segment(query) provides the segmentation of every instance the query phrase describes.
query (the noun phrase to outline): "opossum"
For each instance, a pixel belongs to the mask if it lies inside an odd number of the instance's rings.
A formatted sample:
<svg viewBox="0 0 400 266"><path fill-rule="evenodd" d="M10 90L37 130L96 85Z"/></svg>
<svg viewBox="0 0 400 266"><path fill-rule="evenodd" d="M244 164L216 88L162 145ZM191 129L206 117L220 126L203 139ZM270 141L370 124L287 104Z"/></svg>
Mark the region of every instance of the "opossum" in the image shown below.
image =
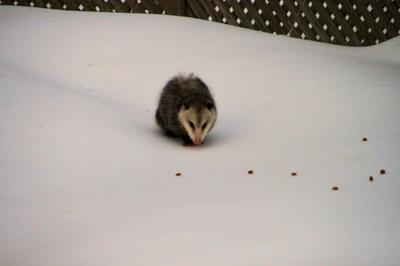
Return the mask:
<svg viewBox="0 0 400 266"><path fill-rule="evenodd" d="M213 128L217 118L217 111L215 102L206 84L198 77L193 74L187 75L177 75L167 82L161 93L157 110L155 116L158 125L168 136L181 138L184 145L201 145L209 132Z"/></svg>

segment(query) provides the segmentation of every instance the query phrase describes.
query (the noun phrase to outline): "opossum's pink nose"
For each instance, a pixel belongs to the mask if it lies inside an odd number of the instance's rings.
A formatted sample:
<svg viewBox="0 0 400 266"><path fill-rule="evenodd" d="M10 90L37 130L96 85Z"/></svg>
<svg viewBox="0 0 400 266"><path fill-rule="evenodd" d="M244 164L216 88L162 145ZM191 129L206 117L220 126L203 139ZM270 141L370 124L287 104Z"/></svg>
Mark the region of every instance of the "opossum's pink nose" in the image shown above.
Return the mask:
<svg viewBox="0 0 400 266"><path fill-rule="evenodd" d="M196 137L193 142L195 145L200 145L202 142L200 137Z"/></svg>

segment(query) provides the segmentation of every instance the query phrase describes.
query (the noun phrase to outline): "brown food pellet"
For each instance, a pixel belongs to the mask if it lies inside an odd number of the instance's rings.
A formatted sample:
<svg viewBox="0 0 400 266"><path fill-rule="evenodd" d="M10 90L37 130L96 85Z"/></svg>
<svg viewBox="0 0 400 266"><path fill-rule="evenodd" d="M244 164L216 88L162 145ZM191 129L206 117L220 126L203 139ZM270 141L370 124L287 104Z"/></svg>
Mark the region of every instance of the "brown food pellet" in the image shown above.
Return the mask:
<svg viewBox="0 0 400 266"><path fill-rule="evenodd" d="M177 174L176 172L176 176L181 176L181 173L179 171Z"/></svg>
<svg viewBox="0 0 400 266"><path fill-rule="evenodd" d="M297 173L296 172L292 172L291 175L292 176L297 176Z"/></svg>
<svg viewBox="0 0 400 266"><path fill-rule="evenodd" d="M366 142L368 140L365 136L362 140L364 142Z"/></svg>
<svg viewBox="0 0 400 266"><path fill-rule="evenodd" d="M371 182L374 180L373 176L370 176L369 178L369 182L370 180Z"/></svg>
<svg viewBox="0 0 400 266"><path fill-rule="evenodd" d="M331 190L337 191L339 188L337 186L335 186L331 188L333 189Z"/></svg>
<svg viewBox="0 0 400 266"><path fill-rule="evenodd" d="M384 169L381 169L380 171L380 175L381 173L382 175L387 173L386 172Z"/></svg>
<svg viewBox="0 0 400 266"><path fill-rule="evenodd" d="M248 170L248 174L253 174L255 172L252 170Z"/></svg>

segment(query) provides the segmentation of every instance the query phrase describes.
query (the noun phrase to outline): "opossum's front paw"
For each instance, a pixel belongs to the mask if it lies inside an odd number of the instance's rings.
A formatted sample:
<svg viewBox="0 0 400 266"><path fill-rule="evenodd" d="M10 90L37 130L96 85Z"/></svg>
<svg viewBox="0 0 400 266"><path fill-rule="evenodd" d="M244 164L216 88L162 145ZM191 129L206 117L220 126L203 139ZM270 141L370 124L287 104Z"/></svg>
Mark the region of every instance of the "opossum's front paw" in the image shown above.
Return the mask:
<svg viewBox="0 0 400 266"><path fill-rule="evenodd" d="M191 147L196 146L192 143L184 142L181 144L186 147Z"/></svg>
<svg viewBox="0 0 400 266"><path fill-rule="evenodd" d="M183 140L183 145L186 146L194 146L193 141L189 138L191 137L185 136L181 136L182 142Z"/></svg>

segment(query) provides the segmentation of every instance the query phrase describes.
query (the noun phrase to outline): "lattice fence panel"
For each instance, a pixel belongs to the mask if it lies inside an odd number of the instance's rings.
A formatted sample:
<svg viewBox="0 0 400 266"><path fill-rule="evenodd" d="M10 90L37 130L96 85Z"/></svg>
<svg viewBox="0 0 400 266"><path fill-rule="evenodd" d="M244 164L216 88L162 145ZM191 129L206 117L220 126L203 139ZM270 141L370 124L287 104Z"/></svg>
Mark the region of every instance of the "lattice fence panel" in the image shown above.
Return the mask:
<svg viewBox="0 0 400 266"><path fill-rule="evenodd" d="M247 28L305 39L352 46L363 46L376 44L394 37L400 34L400 0L85 0L0 0L0 4L7 5L16 5L69 10L92 11L168 14L180 15L209 20Z"/></svg>
<svg viewBox="0 0 400 266"><path fill-rule="evenodd" d="M204 1L192 0L187 0L188 15L191 16L262 31L286 35L299 38L345 45L358 46L372 45L400 35L400 0L344 0L340 1L330 0L267 0L263 1L251 0L246 1L228 0L208 0Z"/></svg>
<svg viewBox="0 0 400 266"><path fill-rule="evenodd" d="M0 4L6 5L38 7L52 9L59 9L81 11L113 12L136 13L151 13L162 14L166 12L167 8L167 4L161 1L137 0L0 0Z"/></svg>

